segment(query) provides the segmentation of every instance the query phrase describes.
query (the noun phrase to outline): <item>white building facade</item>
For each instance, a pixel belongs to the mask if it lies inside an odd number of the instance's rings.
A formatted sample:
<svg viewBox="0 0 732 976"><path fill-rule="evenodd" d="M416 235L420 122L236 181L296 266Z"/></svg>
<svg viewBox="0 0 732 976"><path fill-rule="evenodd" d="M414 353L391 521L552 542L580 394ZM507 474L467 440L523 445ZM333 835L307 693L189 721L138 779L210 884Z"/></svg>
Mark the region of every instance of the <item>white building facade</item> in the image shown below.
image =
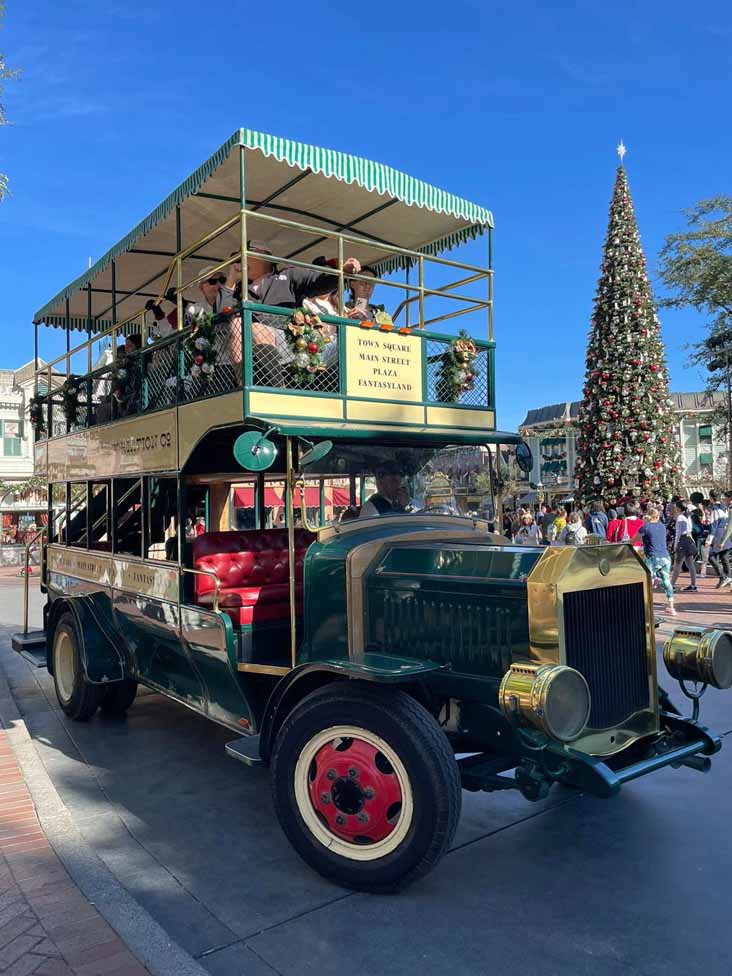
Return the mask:
<svg viewBox="0 0 732 976"><path fill-rule="evenodd" d="M29 404L34 392L34 363L30 362L16 370L0 370L0 562L7 564L20 564L23 546L45 523L47 516L46 490L43 485L33 483L34 469L34 435L29 419Z"/></svg>
<svg viewBox="0 0 732 976"><path fill-rule="evenodd" d="M527 480L536 485L548 500L558 500L572 497L577 487L575 476L577 423L579 414L580 401L560 403L530 410L519 429L531 447L534 457L534 466ZM682 449L684 490L689 493L698 489L706 495L711 488L727 486L727 449L723 438L719 436L713 420L714 411L718 411L724 399L723 394L716 394L712 397L704 393L673 393L675 420L674 430Z"/></svg>

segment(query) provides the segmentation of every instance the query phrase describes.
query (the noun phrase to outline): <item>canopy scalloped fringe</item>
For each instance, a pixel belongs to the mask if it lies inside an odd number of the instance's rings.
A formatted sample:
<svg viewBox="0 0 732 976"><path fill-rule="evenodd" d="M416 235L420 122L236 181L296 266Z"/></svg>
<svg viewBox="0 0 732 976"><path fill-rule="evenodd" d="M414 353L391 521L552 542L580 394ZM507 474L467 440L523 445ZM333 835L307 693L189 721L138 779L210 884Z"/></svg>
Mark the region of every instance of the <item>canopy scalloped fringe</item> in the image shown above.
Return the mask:
<svg viewBox="0 0 732 976"><path fill-rule="evenodd" d="M416 179L388 166L359 157L245 129L239 129L205 162L175 189L172 193L90 268L67 286L35 314L34 322L57 326L65 324L65 318L57 312L59 303L86 286L116 258L125 252L173 211L176 206L199 189L237 146L259 151L291 166L312 171L346 183L355 183L367 190L390 196L410 206L416 206L467 221L471 224L419 249L426 254L435 254L452 248L483 233L486 227L493 227L493 217L489 210ZM414 260L404 256L394 256L376 264L375 269L378 275L413 266ZM86 329L87 321L74 318L71 329Z"/></svg>

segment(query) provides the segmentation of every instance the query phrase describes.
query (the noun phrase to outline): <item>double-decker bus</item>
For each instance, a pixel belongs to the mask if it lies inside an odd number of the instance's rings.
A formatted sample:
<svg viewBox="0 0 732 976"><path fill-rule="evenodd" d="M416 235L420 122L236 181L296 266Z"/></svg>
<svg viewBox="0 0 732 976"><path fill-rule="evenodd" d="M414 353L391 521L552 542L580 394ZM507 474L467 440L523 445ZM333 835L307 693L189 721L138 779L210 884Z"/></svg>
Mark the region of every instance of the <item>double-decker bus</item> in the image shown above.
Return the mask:
<svg viewBox="0 0 732 976"><path fill-rule="evenodd" d="M490 480L507 449L526 467L531 454L517 435L496 430L491 212L377 163L240 129L222 147L100 260L38 311L35 323L65 330L66 352L40 369L30 417L36 429L36 472L48 481L48 532L42 548L42 587L47 596L42 651L62 709L71 720L130 709L140 684L169 696L236 733L227 749L236 760L271 765L274 806L286 836L309 865L340 884L370 891L393 891L425 874L446 853L459 818L462 790L516 789L537 800L557 781L610 797L622 783L669 764L705 769L721 741L692 718L683 720L657 685L651 590L646 568L630 546L518 547L493 531ZM671 640L666 661L674 677L725 687L732 685L732 640L720 631L686 631ZM485 261L461 261L451 250L485 237ZM467 489L482 475L484 505Z"/></svg>

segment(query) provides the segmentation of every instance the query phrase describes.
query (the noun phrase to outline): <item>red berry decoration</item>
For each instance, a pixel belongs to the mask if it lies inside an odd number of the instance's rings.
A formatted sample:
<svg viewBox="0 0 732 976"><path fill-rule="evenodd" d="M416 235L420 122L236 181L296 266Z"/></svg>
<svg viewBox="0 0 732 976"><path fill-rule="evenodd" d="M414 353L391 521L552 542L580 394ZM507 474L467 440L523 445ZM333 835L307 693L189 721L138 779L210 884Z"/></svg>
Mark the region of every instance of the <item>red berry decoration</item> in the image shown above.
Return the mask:
<svg viewBox="0 0 732 976"><path fill-rule="evenodd" d="M194 361L196 365L201 366L205 361L204 357L203 355L199 353L194 357Z"/></svg>
<svg viewBox="0 0 732 976"><path fill-rule="evenodd" d="M655 364L651 364L649 367L650 371L655 373L656 372L658 371L658 366Z"/></svg>
<svg viewBox="0 0 732 976"><path fill-rule="evenodd" d="M318 352L318 345L314 342L310 342L307 346L307 350L310 354L314 354Z"/></svg>

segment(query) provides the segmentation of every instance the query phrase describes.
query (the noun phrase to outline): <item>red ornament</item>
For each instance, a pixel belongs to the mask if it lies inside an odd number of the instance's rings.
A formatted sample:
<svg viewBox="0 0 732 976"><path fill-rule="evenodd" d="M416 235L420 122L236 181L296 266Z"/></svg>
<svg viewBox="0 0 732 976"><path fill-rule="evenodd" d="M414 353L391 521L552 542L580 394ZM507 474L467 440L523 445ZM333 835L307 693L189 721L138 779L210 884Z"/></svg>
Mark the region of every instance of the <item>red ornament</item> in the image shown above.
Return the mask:
<svg viewBox="0 0 732 976"><path fill-rule="evenodd" d="M307 350L310 354L314 354L318 352L318 345L314 342L310 342L307 346Z"/></svg>
<svg viewBox="0 0 732 976"><path fill-rule="evenodd" d="M655 373L656 372L658 371L658 366L655 364L651 364L649 367L650 371Z"/></svg>
<svg viewBox="0 0 732 976"><path fill-rule="evenodd" d="M205 361L205 360L204 356L200 353L199 353L194 357L194 361L196 365L201 366Z"/></svg>

